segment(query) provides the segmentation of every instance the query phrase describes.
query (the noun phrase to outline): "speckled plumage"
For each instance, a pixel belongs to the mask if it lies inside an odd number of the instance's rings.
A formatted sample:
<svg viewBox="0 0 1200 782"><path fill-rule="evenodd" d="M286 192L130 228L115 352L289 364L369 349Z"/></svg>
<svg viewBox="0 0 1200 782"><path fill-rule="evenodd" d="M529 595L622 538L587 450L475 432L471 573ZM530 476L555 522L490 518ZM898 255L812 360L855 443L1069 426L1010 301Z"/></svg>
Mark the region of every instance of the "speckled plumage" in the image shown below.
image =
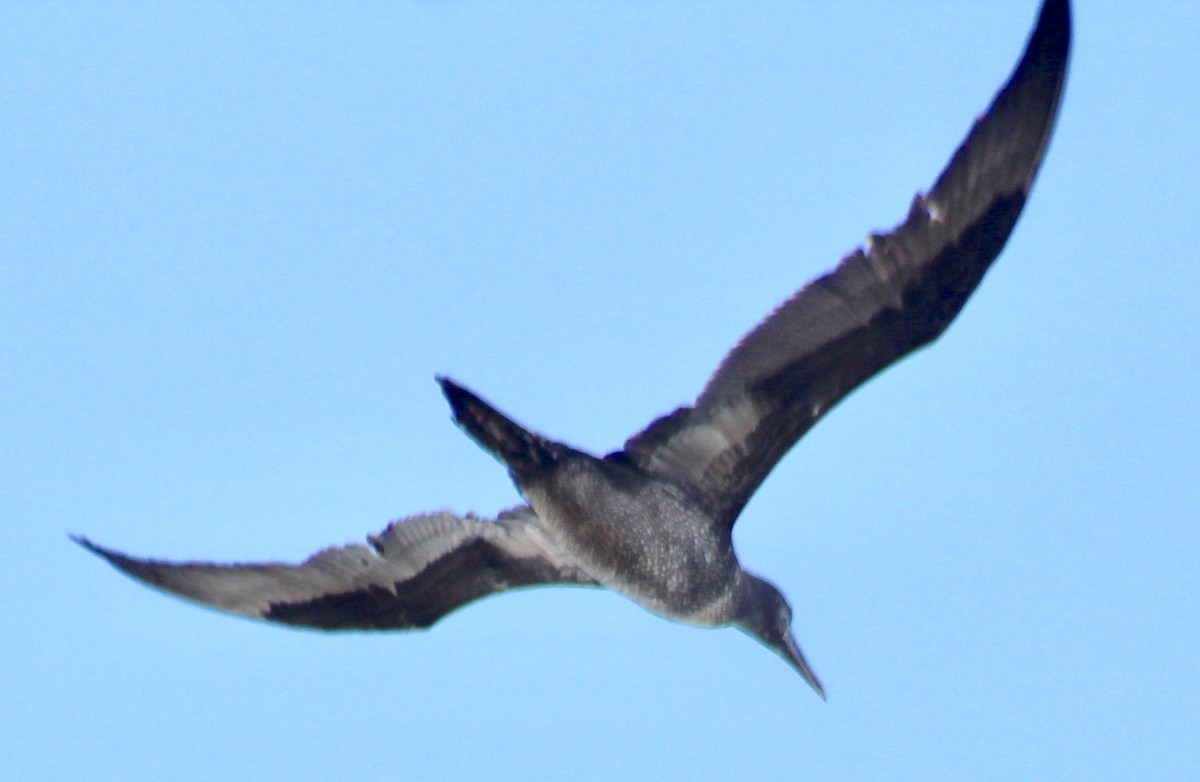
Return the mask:
<svg viewBox="0 0 1200 782"><path fill-rule="evenodd" d="M791 609L776 587L741 568L732 545L732 528L744 505L789 448L846 395L888 365L937 338L952 322L1001 250L1019 217L1050 138L1064 85L1071 36L1068 0L1046 0L1023 57L987 112L979 119L928 193L915 197L904 222L845 257L834 270L803 287L733 348L694 403L663 416L604 458L589 455L521 427L460 385L440 379L459 426L504 463L529 504L504 512L495 521L437 511L401 520L362 544L326 549L298 565L175 563L133 558L77 537L79 542L142 582L223 610L282 623L326 629L400 629L425 627L476 598L513 588L549 584L601 586L616 590L657 614L699 625L735 625L787 659L821 696L824 692L792 636Z"/></svg>

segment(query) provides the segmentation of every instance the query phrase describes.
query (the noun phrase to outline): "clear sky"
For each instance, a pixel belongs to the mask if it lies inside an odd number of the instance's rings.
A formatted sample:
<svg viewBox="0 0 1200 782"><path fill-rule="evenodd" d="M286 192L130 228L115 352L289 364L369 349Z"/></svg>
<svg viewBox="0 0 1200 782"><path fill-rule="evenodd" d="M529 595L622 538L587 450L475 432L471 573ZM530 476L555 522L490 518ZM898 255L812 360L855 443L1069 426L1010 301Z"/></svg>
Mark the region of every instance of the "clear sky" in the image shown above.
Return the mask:
<svg viewBox="0 0 1200 782"><path fill-rule="evenodd" d="M534 589L473 604L426 633L328 636L230 618L145 590L68 541L70 531L139 555L220 560L297 559L423 509L494 512L518 501L502 469L453 426L432 376L447 372L537 430L601 453L696 393L726 350L773 306L876 230L890 228L934 177L1016 62L1036 14L1036 2L737 2L430 2L349 4L7 3L0 6L0 554L0 779L34 780L1184 779L1200 775L1200 270L1194 234L1200 210L1200 5L1188 2L1079 2L1072 68L1056 137L1013 240L947 337L854 393L783 461L742 516L734 536L745 566L776 581L793 602L798 637L830 693L823 703L787 665L743 634L673 625L599 589Z"/></svg>

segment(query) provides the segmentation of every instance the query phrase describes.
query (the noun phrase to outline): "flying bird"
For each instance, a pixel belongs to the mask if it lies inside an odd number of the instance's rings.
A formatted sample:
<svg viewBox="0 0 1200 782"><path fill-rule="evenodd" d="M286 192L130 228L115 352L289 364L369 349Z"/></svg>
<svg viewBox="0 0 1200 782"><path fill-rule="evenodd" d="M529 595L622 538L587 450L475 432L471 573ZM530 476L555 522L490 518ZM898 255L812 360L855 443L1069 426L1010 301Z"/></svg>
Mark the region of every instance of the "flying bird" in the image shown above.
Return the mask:
<svg viewBox="0 0 1200 782"><path fill-rule="evenodd" d="M956 317L1012 233L1048 145L1064 85L1070 42L1069 1L1045 0L1025 51L1011 76L927 193L916 195L904 221L888 233L876 234L827 273L800 289L730 350L694 403L657 419L615 451L600 458L531 431L447 377L438 378L459 427L504 464L526 503L490 519L441 511L397 520L363 543L325 549L299 564L244 564L176 563L131 557L77 536L75 540L141 582L224 611L296 626L333 630L423 629L472 600L510 589L543 585L583 585L610 588L663 617L700 626L737 626L785 658L822 698L826 693L792 633L792 609L775 585L741 568L732 543L732 528L744 506L780 459L813 425L851 391L897 360L936 339Z"/></svg>

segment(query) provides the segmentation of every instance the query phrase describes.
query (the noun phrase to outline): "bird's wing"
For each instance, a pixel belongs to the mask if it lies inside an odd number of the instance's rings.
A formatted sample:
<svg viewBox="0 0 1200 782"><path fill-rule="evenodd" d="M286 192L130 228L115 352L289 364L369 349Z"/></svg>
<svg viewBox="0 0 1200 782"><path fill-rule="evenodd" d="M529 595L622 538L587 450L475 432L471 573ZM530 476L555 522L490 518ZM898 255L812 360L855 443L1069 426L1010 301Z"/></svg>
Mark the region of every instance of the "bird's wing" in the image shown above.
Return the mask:
<svg viewBox="0 0 1200 782"><path fill-rule="evenodd" d="M866 250L856 250L829 273L808 284L777 309L728 354L695 403L659 419L628 441L622 454L650 472L682 484L717 519L732 526L745 503L783 455L825 413L853 389L890 364L939 336L956 316L1006 242L1023 207L1050 138L1064 85L1070 39L1069 9L1067 0L1047 0L1020 62L985 114L979 118L927 195L916 197L904 222L886 234L871 236Z"/></svg>
<svg viewBox="0 0 1200 782"><path fill-rule="evenodd" d="M368 536L368 543L324 549L298 565L275 563L222 565L206 563L174 563L134 558L96 545L83 537L74 539L138 581L224 611L287 624L328 630L425 628L470 601L507 589L548 584L597 585L596 581L565 554L531 509L524 506L503 513L494 521L443 512L424 514L391 523L381 534Z"/></svg>

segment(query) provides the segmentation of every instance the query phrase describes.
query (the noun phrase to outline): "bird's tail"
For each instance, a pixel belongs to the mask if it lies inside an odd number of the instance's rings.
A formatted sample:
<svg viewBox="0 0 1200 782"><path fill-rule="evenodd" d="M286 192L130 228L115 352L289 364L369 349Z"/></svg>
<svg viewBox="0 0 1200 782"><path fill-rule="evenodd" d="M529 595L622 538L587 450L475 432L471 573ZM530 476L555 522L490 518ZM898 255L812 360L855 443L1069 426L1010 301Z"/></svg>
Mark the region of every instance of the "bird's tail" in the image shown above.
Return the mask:
<svg viewBox="0 0 1200 782"><path fill-rule="evenodd" d="M569 450L567 446L549 440L525 428L513 421L476 395L444 376L438 376L437 380L451 406L456 423L474 440L504 463L519 483L527 476L550 467Z"/></svg>

